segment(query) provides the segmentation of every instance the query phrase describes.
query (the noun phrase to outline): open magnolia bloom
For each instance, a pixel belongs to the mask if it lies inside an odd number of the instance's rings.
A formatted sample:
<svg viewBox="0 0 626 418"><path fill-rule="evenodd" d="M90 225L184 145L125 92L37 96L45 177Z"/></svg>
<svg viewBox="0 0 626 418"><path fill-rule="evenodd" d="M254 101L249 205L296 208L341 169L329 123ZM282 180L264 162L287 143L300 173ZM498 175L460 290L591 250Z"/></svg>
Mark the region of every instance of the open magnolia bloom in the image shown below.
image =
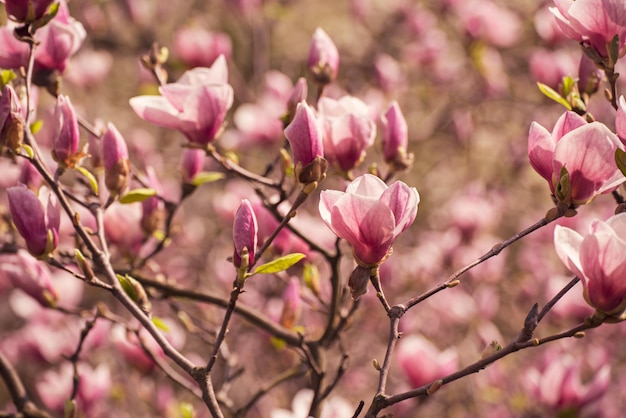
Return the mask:
<svg viewBox="0 0 626 418"><path fill-rule="evenodd" d="M531 126L528 139L528 153L531 165L544 178L548 181L552 193L559 202L575 206L588 203L598 195L611 192L621 185L626 179L616 166L614 154L617 148L624 148L618 137L603 124L599 122L588 123L581 117L573 112L567 111L560 117L551 133L545 128L534 121ZM567 178L563 178L567 170Z"/></svg>
<svg viewBox="0 0 626 418"><path fill-rule="evenodd" d="M131 98L129 103L138 116L145 120L160 126L178 130L185 134L191 142L200 145L206 145L215 139L221 132L226 114L233 103L233 89L228 83L228 74L225 57L221 55L210 68L199 67L188 71L175 83L170 83L159 88L162 96L140 96Z"/></svg>
<svg viewBox="0 0 626 418"><path fill-rule="evenodd" d="M590 225L588 233L584 236L571 229L556 225L554 239L557 253L569 270L580 278L584 287L584 296L587 302L598 311L609 316L619 316L626 307L626 213L621 213L610 218L606 221L596 220Z"/></svg>
<svg viewBox="0 0 626 418"><path fill-rule="evenodd" d="M345 192L333 190L326 190L321 193L319 209L322 218L329 228L339 237L347 240L352 246L354 250L354 256L359 264L367 266L374 266L381 263L387 256L395 239L412 224L416 216L420 197L417 191L399 180L388 187L380 178L370 174L366 174L355 179L347 188Z"/></svg>

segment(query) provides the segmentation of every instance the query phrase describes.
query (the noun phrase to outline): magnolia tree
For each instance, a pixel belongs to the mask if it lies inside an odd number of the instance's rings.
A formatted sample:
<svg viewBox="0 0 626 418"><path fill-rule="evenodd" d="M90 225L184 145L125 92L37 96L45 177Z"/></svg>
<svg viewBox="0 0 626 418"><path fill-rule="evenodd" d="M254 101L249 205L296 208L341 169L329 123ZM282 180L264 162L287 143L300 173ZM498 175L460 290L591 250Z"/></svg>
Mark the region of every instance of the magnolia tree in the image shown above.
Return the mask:
<svg viewBox="0 0 626 418"><path fill-rule="evenodd" d="M531 1L515 6L489 0L443 1L429 7L415 2L354 0L347 11L337 2L214 1L201 6L195 2L4 0L5 21L0 30L0 214L0 416L31 417L331 417L498 416L621 417L624 406L626 287L626 206L620 191L626 169L626 105L618 72L626 51L626 6L622 0Z"/></svg>

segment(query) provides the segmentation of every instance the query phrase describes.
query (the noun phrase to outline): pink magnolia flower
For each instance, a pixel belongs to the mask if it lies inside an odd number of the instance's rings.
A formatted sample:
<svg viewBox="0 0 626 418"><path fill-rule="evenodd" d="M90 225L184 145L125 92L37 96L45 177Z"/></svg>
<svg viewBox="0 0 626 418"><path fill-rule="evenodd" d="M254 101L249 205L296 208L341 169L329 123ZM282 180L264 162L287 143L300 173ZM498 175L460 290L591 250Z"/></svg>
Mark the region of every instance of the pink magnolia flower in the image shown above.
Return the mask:
<svg viewBox="0 0 626 418"><path fill-rule="evenodd" d="M559 119L551 133L534 121L531 125L528 141L528 153L531 165L549 184L552 193L561 202L576 205L589 203L598 194L609 193L626 180L616 166L614 159L615 150L624 148L617 136L604 125L598 122L588 123L580 116L572 112L565 112ZM562 178L561 172L564 167L569 174L569 190L563 190Z"/></svg>
<svg viewBox="0 0 626 418"><path fill-rule="evenodd" d="M9 188L7 192L12 219L18 231L25 241L28 249L31 254L37 257L43 256L54 250L58 244L61 209L56 196L46 188L40 190L39 198L29 189L22 185Z"/></svg>
<svg viewBox="0 0 626 418"><path fill-rule="evenodd" d="M44 307L49 307L54 305L59 299L59 295L52 282L51 275L49 269L43 264L24 250L18 250L17 254L13 255L2 255L0 259L0 276L4 276L13 286L22 290Z"/></svg>
<svg viewBox="0 0 626 418"><path fill-rule="evenodd" d="M336 46L332 40L323 29L317 28L312 38L308 59L308 67L315 80L321 84L327 84L333 81L337 78L339 65L339 53Z"/></svg>
<svg viewBox="0 0 626 418"><path fill-rule="evenodd" d="M210 68L199 67L188 71L175 83L171 83L159 88L162 96L139 96L130 99L130 104L134 111L143 119L160 126L180 130L193 144L206 145L215 139L222 130L225 117L228 110L233 105L233 88L227 83L228 75L225 58L221 54Z"/></svg>
<svg viewBox="0 0 626 418"><path fill-rule="evenodd" d="M569 270L580 278L583 283L583 294L587 302L599 311L611 315L620 314L626 306L626 213L621 213L610 218L606 221L596 220L590 225L588 233L584 236L571 229L557 225L554 234L554 241L557 253Z"/></svg>
<svg viewBox="0 0 626 418"><path fill-rule="evenodd" d="M221 54L229 59L232 54L232 44L228 35L220 32L212 32L200 27L186 27L175 31L173 43L173 49L177 56L186 64L191 67L210 67Z"/></svg>
<svg viewBox="0 0 626 418"><path fill-rule="evenodd" d="M324 125L324 157L332 164L342 171L347 172L356 167L364 158L366 154L366 149L373 145L376 134L376 125L370 117L370 109L363 101L351 96L345 96L338 100L322 97L318 103L318 109Z"/></svg>
<svg viewBox="0 0 626 418"><path fill-rule="evenodd" d="M183 181L184 184L188 184L192 182L195 177L200 173L203 167L206 154L203 150L197 149L192 149L188 148L184 150L181 166Z"/></svg>
<svg viewBox="0 0 626 418"><path fill-rule="evenodd" d="M412 387L417 388L441 378L455 371L458 364L458 354L453 348L441 351L429 341L420 336L410 336L402 338L398 344L397 351L397 360L400 366L403 370Z"/></svg>
<svg viewBox="0 0 626 418"><path fill-rule="evenodd" d="M233 227L233 236L234 248L233 263L238 268L242 266L242 258L245 248L248 253L248 263L245 267L254 265L255 259L255 254L258 238L258 228L255 214L251 204L247 199L243 199L240 206L236 212Z"/></svg>
<svg viewBox="0 0 626 418"><path fill-rule="evenodd" d="M412 224L416 216L419 202L419 195L416 189L408 187L405 183L398 181L388 187L384 182L374 175L365 174L349 184L345 192L326 190L321 193L319 207L320 215L329 228L339 237L347 240L353 247L355 257L360 264L369 265L375 265L381 263L387 256L395 239Z"/></svg>
<svg viewBox="0 0 626 418"><path fill-rule="evenodd" d="M581 363L568 354L561 354L551 358L546 368L541 371L534 368L529 370L526 376L526 382L531 392L539 402L556 412L566 410L572 410L577 411L602 397L610 385L610 366L605 364L596 371L592 380L584 386L581 381Z"/></svg>
<svg viewBox="0 0 626 418"><path fill-rule="evenodd" d="M623 56L626 51L624 47L626 43L626 5L623 0L554 0L556 7L550 8L555 17L560 28L566 36L577 41L589 43L601 57L608 57L607 46L616 35L619 37L618 44L619 56Z"/></svg>

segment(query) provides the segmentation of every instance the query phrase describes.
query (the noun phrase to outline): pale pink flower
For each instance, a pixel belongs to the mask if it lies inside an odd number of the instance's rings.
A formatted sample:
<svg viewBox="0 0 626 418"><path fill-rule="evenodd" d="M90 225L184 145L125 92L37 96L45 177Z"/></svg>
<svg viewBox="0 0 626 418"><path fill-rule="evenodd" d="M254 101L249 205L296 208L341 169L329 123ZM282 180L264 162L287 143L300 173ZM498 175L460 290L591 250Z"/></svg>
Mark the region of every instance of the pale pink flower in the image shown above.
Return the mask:
<svg viewBox="0 0 626 418"><path fill-rule="evenodd" d="M593 307L606 314L613 315L621 313L626 306L626 238L626 213L621 213L610 218L606 221L596 220L590 225L588 233L583 236L571 229L557 225L554 234L554 241L557 253L569 270L580 278L583 283L584 290L583 294L587 302Z"/></svg>
<svg viewBox="0 0 626 418"><path fill-rule="evenodd" d="M341 171L348 172L361 163L366 154L366 149L373 145L376 134L376 126L370 115L370 109L364 102L357 98L350 96L345 96L338 100L322 97L318 103L318 109L324 125L324 157Z"/></svg>
<svg viewBox="0 0 626 418"><path fill-rule="evenodd" d="M522 27L520 18L510 10L504 8L489 0L466 0L458 3L456 7L458 15L467 33L475 38L479 38L496 47L509 47L515 44L520 37Z"/></svg>
<svg viewBox="0 0 626 418"><path fill-rule="evenodd" d="M190 142L201 145L206 145L215 139L221 132L226 114L233 103L233 88L227 83L228 75L225 57L220 55L210 68L199 67L188 71L175 83L170 83L159 88L162 96L139 96L130 99L130 104L133 109L141 118L157 125L178 130L187 136Z"/></svg>
<svg viewBox="0 0 626 418"><path fill-rule="evenodd" d="M396 169L406 169L412 163L412 154L410 157L407 150L408 146L408 128L406 120L397 102L393 101L385 113L381 114L380 119L381 131L381 135L383 146L383 152L385 161Z"/></svg>
<svg viewBox="0 0 626 418"><path fill-rule="evenodd" d="M607 46L615 36L618 36L618 46L619 56L623 56L626 51L624 47L626 43L626 5L623 0L554 0L556 7L549 8L555 17L560 28L566 36L572 39L590 44L601 57L608 57Z"/></svg>
<svg viewBox="0 0 626 418"><path fill-rule="evenodd" d="M455 371L458 365L458 354L452 347L442 352L429 341L420 336L408 336L401 339L398 344L397 349L397 360L399 364L413 388L418 388L424 385L435 381Z"/></svg>
<svg viewBox="0 0 626 418"><path fill-rule="evenodd" d="M616 135L600 122L587 123L583 118L572 112L565 112L559 119L551 133L534 121L531 125L528 140L528 153L531 165L542 177L548 181L551 191L559 201L576 205L585 204L589 202L597 195L611 192L626 180L616 166L614 159L615 150L624 148ZM563 167L568 170L570 190L557 192L561 181L561 172ZM564 192L568 196L561 196Z"/></svg>
<svg viewBox="0 0 626 418"><path fill-rule="evenodd" d="M362 264L369 265L379 264L386 258L395 239L412 224L416 216L419 202L419 196L416 189L408 187L405 183L398 181L388 187L384 182L377 177L366 173L349 184L345 192L326 190L321 193L319 207L320 215L329 228L339 237L347 240L353 246L355 258Z"/></svg>

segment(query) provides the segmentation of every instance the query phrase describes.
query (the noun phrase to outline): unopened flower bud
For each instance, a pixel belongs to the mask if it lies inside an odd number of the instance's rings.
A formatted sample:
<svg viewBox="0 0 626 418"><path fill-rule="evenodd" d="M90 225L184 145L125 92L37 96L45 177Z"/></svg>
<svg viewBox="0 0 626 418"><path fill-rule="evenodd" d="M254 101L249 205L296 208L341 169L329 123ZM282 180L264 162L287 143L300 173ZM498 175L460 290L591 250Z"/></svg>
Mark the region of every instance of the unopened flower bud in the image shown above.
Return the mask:
<svg viewBox="0 0 626 418"><path fill-rule="evenodd" d="M47 189L41 189L39 199L31 190L21 185L7 189L10 212L14 223L18 231L25 241L29 251L33 256L42 257L54 250L59 242L60 208L56 196Z"/></svg>
<svg viewBox="0 0 626 418"><path fill-rule="evenodd" d="M368 288L367 285L369 281L370 277L371 269L366 267L361 266L357 266L353 271L350 276L348 283L350 289L351 295L354 300L358 300L362 296L368 292Z"/></svg>
<svg viewBox="0 0 626 418"><path fill-rule="evenodd" d="M316 82L323 85L328 84L337 78L339 65L339 53L336 46L329 36L320 28L317 28L313 36L309 51L308 64L308 68Z"/></svg>
<svg viewBox="0 0 626 418"><path fill-rule="evenodd" d="M258 240L258 226L256 217L251 205L247 199L243 199L235 215L233 227L233 237L234 247L233 262L236 268L246 268L253 265L255 261L255 253ZM247 265L241 262L245 254L247 257Z"/></svg>
<svg viewBox="0 0 626 418"><path fill-rule="evenodd" d="M5 85L0 96L0 146L5 146L14 151L18 150L21 146L23 142L24 132L24 122L22 112L22 106L16 93L10 85Z"/></svg>
<svg viewBox="0 0 626 418"><path fill-rule="evenodd" d="M71 168L75 166L79 159L86 155L79 151L79 130L75 111L68 96L59 95L57 101L54 117L54 126L53 147L52 156L59 164L61 168Z"/></svg>
<svg viewBox="0 0 626 418"><path fill-rule="evenodd" d="M293 120L285 130L285 134L291 146L294 159L295 169L296 176L301 183L306 184L314 182L319 182L324 176L328 165L326 161L323 157L324 151L322 136L323 127L313 110L303 101L298 104L295 116Z"/></svg>
<svg viewBox="0 0 626 418"><path fill-rule="evenodd" d="M55 0L5 0L5 6L8 17L9 16L14 20L18 22L24 22L29 23L41 18L46 12L48 8Z"/></svg>
<svg viewBox="0 0 626 418"><path fill-rule="evenodd" d="M130 174L130 164L128 158L128 152L125 140L115 126L109 122L108 128L102 138L102 154L105 170L105 184L112 196L116 196L120 194L127 188Z"/></svg>
<svg viewBox="0 0 626 418"><path fill-rule="evenodd" d="M397 102L393 101L387 111L381 115L381 133L383 145L383 150L385 161L392 167L394 171L401 171L409 168L413 161L413 154L407 154L408 140L408 130L405 118Z"/></svg>

